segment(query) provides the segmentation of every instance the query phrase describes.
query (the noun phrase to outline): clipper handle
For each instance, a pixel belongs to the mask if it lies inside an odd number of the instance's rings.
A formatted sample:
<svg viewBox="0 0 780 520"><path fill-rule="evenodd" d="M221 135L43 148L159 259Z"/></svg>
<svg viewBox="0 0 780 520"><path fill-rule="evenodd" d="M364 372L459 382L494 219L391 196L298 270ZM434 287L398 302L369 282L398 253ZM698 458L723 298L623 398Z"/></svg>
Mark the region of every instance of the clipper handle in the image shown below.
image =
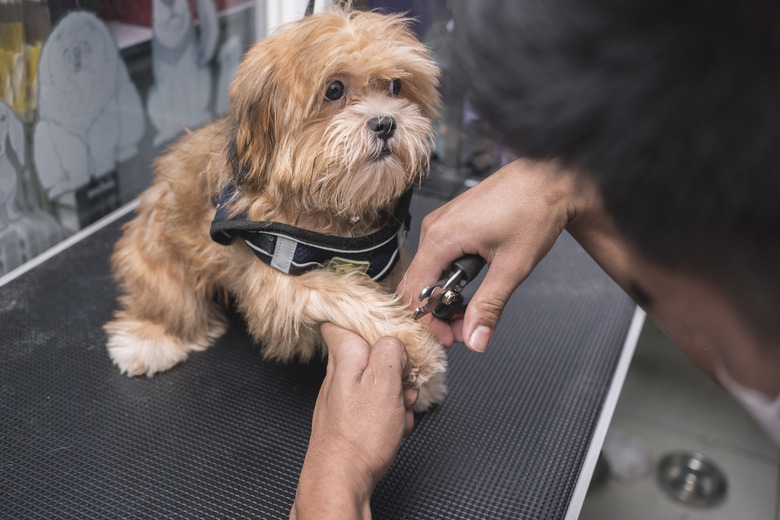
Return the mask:
<svg viewBox="0 0 780 520"><path fill-rule="evenodd" d="M467 254L454 261L452 265L453 270L460 269L463 273L463 280L465 281L464 285L471 282L477 276L484 266L486 262L482 257L476 254Z"/></svg>

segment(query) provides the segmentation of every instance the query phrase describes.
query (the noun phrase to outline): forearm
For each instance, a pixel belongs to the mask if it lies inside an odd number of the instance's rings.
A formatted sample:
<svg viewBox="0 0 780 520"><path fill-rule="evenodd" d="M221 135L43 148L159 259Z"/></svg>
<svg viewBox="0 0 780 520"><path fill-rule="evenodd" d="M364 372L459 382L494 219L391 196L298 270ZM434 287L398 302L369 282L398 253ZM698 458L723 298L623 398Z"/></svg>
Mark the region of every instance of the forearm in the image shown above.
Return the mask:
<svg viewBox="0 0 780 520"><path fill-rule="evenodd" d="M370 499L373 489L369 478L363 476L345 460L339 459L334 450L327 446L310 446L302 469L290 518L297 520L359 519L363 520L371 518Z"/></svg>
<svg viewBox="0 0 780 520"><path fill-rule="evenodd" d="M372 345L353 332L326 323L321 326L323 339L328 347L328 368L314 410L311 435L290 517L298 520L371 519L370 499L376 485L388 470L400 446L403 435L409 433L413 425L412 409L417 393L404 391L402 383L411 368L402 342L396 338L381 338Z"/></svg>
<svg viewBox="0 0 780 520"><path fill-rule="evenodd" d="M306 487L298 489L290 516L291 520L326 520L330 519L359 520L371 519L370 500L364 500L347 493L345 488L340 486L339 479L328 477L322 481L320 486L315 485L306 490Z"/></svg>
<svg viewBox="0 0 780 520"><path fill-rule="evenodd" d="M581 183L573 195L577 209L568 222L566 229L585 250L614 281L645 310L647 314L686 355L689 359L711 378L715 380L711 348L703 337L683 327L677 316L668 308L663 299L654 299L651 304L645 300L642 290L636 283L636 253L629 244L618 232L611 218L606 212L594 187L586 183ZM652 291L652 286L644 289Z"/></svg>

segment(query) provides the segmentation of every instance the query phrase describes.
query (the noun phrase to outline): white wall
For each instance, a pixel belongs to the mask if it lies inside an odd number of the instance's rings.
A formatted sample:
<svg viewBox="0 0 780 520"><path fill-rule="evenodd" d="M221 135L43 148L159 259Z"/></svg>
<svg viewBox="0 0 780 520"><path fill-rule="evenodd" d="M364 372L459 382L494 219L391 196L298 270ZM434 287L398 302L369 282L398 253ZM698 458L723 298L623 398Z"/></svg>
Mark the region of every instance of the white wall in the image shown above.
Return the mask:
<svg viewBox="0 0 780 520"><path fill-rule="evenodd" d="M269 34L281 25L298 19L302 18L308 4L308 0L256 0L255 17L256 15L255 26L258 32L257 36L262 37ZM315 0L315 12L323 11L325 7L333 2L333 0Z"/></svg>

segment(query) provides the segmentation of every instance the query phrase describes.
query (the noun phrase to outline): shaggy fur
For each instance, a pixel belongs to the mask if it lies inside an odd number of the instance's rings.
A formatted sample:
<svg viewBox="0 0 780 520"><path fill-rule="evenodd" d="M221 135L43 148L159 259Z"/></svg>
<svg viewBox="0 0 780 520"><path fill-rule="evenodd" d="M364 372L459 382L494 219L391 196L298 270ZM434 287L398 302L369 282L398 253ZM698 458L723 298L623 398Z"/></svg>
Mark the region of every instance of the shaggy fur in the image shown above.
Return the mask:
<svg viewBox="0 0 780 520"><path fill-rule="evenodd" d="M207 349L226 329L222 306L232 294L254 340L263 345L265 357L281 361L308 360L322 351L319 324L326 321L353 330L371 343L383 336L397 336L406 346L413 368L408 384L422 385L418 411L443 398L445 359L441 345L411 315L409 309L392 294L406 265L403 259L381 286L360 273L341 275L320 269L298 277L286 275L259 261L241 239L226 247L210 240L209 225L216 212L212 200L229 183L239 188L229 203L235 213L245 213L252 220L276 221L332 235L361 236L377 230L390 218L400 196L420 178L428 160L432 126L430 120L439 104L436 66L401 16L336 9L298 21L256 44L245 56L230 91L231 107L226 117L186 136L155 162L156 181L141 197L136 218L127 224L112 258L114 274L121 291L116 319L106 325L110 357L127 375L151 375L183 361L191 351ZM369 128L369 120L382 116L393 117L396 131L385 141ZM331 101L325 95L336 81L343 85L343 96Z"/></svg>

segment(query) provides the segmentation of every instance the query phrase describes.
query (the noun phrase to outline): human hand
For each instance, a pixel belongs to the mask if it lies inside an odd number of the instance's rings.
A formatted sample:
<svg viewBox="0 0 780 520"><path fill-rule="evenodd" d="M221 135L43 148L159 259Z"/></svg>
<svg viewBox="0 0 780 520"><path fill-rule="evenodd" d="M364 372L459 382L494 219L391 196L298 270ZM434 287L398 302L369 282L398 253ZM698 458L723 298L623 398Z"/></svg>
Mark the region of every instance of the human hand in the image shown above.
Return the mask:
<svg viewBox="0 0 780 520"><path fill-rule="evenodd" d="M370 518L369 500L376 485L389 468L399 448L403 436L409 434L413 426L412 407L417 398L418 389L403 389L402 381L409 371L405 348L397 338L382 338L372 347L356 334L326 322L320 329L329 351L327 373L322 385L314 411L309 446L301 473L291 518L341 518Z"/></svg>
<svg viewBox="0 0 780 520"><path fill-rule="evenodd" d="M435 282L448 272L451 262L465 254L478 254L487 261L489 268L484 280L469 304L463 320L447 323L428 315L422 318L444 345L451 346L454 341L464 342L472 350L483 352L512 293L548 252L575 212L574 196L575 182L572 174L562 171L556 163L517 160L504 167L461 195L430 214L423 220L419 248L398 288L398 292L413 308L421 304L417 297L423 287Z"/></svg>

